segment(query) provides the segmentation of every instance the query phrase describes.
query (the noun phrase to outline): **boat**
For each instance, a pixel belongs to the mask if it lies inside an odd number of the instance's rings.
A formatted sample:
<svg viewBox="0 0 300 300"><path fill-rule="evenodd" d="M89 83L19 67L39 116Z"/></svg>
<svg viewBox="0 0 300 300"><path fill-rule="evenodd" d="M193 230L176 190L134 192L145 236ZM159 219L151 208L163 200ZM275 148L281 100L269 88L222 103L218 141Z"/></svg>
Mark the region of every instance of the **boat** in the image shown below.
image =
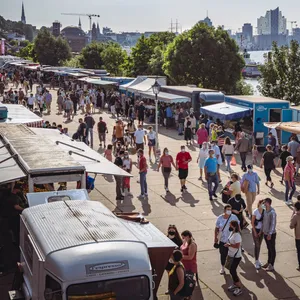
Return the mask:
<svg viewBox="0 0 300 300"><path fill-rule="evenodd" d="M243 77L247 77L254 78L261 77L261 72L259 69L259 67L260 65L254 61L252 61L250 57L250 53L248 53L246 49L245 49L243 53L243 57L245 61L246 65L245 66L242 70L242 75Z"/></svg>

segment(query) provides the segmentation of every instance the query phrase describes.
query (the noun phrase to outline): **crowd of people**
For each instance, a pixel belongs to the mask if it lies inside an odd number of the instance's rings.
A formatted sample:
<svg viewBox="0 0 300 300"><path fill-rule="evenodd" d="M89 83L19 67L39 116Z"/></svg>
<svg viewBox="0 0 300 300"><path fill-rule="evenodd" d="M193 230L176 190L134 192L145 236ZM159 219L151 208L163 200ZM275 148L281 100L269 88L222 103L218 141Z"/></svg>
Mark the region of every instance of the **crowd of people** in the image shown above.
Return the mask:
<svg viewBox="0 0 300 300"><path fill-rule="evenodd" d="M298 268L300 272L300 196L293 205L292 199L296 189L295 181L300 165L300 145L296 135L292 135L289 144L279 147L276 137L271 131L268 137L268 143L260 161L257 146L253 144L242 129L240 123L235 124L234 139L226 135L224 125L220 120L198 114L189 107L174 106L162 104L159 113L161 125L167 128L176 127L187 143L180 146L178 153L173 158L167 146L163 149L162 154L157 157L157 134L151 125L145 125L153 116L154 112L148 109L143 101L135 101L114 90L107 91L89 86L83 87L76 83L70 82L57 89L57 113L63 116L62 123L66 124L81 110L82 117L78 121L78 129L72 134L73 138L84 142L93 148L95 144L94 131L98 134L100 150L107 159L132 174L134 156L137 155L136 164L139 172L138 181L140 185L139 200L148 199L147 173L150 163L156 171L162 173L162 183L167 194L172 193L169 187L169 179L173 171L177 171L181 194L187 193L188 187L189 166L193 163L197 163L199 170L199 181L206 182L210 202L220 198L224 204L224 211L216 220L213 241L215 248L219 250L220 260L220 274L225 274L227 269L232 277L232 282L227 289L236 296L243 294L242 283L237 270L243 255L243 231L251 224L253 241L254 265L257 270L263 268L267 271L273 271L276 259L276 238L277 216L276 211L272 206L272 199L268 197L255 201L261 190L261 179L254 168L263 167L266 177L265 184L273 190L274 186L271 175L276 167L282 167L282 178L281 183L285 185L285 204L294 206L290 224L290 228L295 230L295 238L298 257ZM178 247L173 253L166 268L169 278L168 293L173 300L186 298L179 292L184 288L186 272L197 278L197 242L190 231L184 230L180 235L175 225L169 225L167 235ZM51 114L52 95L42 82L38 74L33 76L20 72L1 75L3 86L7 87L8 77L17 89L2 90L3 102L23 104L35 112ZM130 187L130 177L115 176L117 202L133 196ZM116 120L111 133L104 115L95 118L96 109L102 110L107 109ZM60 124L45 122L43 127L57 129L68 136L68 128ZM221 189L221 195L217 195L221 182L220 171L223 168L231 178ZM268 259L264 264L260 260L260 250L263 239L268 250ZM194 162L188 147L192 144L197 146L198 153L196 162ZM242 176L233 171L238 153L240 157ZM12 201L13 209L20 211L19 204ZM35 94L33 90L33 82L38 83Z"/></svg>

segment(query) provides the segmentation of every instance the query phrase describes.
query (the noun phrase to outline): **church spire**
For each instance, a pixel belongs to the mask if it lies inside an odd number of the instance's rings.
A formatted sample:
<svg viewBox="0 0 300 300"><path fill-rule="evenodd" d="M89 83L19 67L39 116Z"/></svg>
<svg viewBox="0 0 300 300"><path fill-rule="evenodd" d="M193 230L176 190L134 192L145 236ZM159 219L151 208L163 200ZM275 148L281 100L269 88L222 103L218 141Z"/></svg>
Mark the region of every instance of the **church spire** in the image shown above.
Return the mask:
<svg viewBox="0 0 300 300"><path fill-rule="evenodd" d="M81 29L81 20L79 16L79 23L78 25Z"/></svg>
<svg viewBox="0 0 300 300"><path fill-rule="evenodd" d="M21 22L24 24L26 24L26 20L24 7L24 3L22 1L22 9Z"/></svg>

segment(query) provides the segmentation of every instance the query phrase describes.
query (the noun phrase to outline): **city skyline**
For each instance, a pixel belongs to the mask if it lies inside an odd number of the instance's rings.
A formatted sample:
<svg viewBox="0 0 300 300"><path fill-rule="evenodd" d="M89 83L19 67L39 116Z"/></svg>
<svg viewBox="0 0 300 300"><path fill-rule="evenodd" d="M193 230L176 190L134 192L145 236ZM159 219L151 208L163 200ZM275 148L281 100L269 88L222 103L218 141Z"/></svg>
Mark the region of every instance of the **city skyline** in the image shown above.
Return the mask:
<svg viewBox="0 0 300 300"><path fill-rule="evenodd" d="M238 32L244 23L252 23L254 30L257 25L257 19L265 14L267 10L274 9L279 6L284 16L290 21L300 21L297 8L300 8L300 4L295 1L291 0L284 2L277 0L265 0L263 4L256 0L249 2L242 2L238 0L232 0L229 4L222 0L211 1L207 0L200 1L190 0L188 5L179 0L164 0L162 4L159 0L143 3L137 0L130 0L130 3L120 0L110 0L109 3L100 3L96 0L87 0L83 3L77 0L54 0L50 1L40 0L39 3L47 13L45 14L36 4L36 0L24 0L24 5L27 23L38 27L45 26L50 27L55 20L61 21L62 27L73 25L78 26L78 17L72 16L61 15L61 13L91 13L100 14L100 19L94 19L95 22L99 22L101 29L105 26L111 27L114 32L127 31L162 31L169 30L171 19L178 19L180 26L183 30L191 28L194 24L206 17L207 12L214 25L224 25L225 29L231 29ZM4 18L16 21L21 20L22 0L12 2L8 5L2 5L1 14ZM81 16L82 27L86 32L89 28L89 22L88 17ZM290 29L290 22L286 28ZM243 14L243 11L248 13Z"/></svg>

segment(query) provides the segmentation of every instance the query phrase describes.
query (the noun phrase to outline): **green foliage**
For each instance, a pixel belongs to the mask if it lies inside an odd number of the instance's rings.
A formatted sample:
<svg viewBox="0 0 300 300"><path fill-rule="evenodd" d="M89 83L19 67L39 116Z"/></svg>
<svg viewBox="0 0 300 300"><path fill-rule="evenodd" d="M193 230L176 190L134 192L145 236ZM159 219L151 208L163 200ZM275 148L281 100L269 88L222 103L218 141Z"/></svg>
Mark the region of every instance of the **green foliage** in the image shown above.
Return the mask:
<svg viewBox="0 0 300 300"><path fill-rule="evenodd" d="M155 75L164 74L162 70L163 60L163 52L165 48L170 42L174 40L176 34L168 32L162 32L153 34L147 39L143 34L138 41L135 47L133 47L129 62L127 62L127 68L126 70L128 74L133 76L144 75Z"/></svg>
<svg viewBox="0 0 300 300"><path fill-rule="evenodd" d="M28 60L37 61L36 55L34 49L34 44L29 42L28 43L26 47L21 48L18 54L18 56Z"/></svg>
<svg viewBox="0 0 300 300"><path fill-rule="evenodd" d="M63 62L71 58L71 50L68 44L65 40L60 37L56 39L49 31L45 29L41 29L34 41L34 50L36 54L37 59L41 64L45 64L49 65L56 66L62 65Z"/></svg>
<svg viewBox="0 0 300 300"><path fill-rule="evenodd" d="M177 84L194 84L208 88L221 90L229 94L234 92L237 83L241 78L241 70L244 65L244 61L238 51L238 47L233 39L230 38L227 32L219 28L208 27L206 24L198 23L190 30L176 37L172 43L168 46L165 53L163 69L173 82Z"/></svg>
<svg viewBox="0 0 300 300"><path fill-rule="evenodd" d="M235 95L253 95L254 93L253 89L251 85L246 83L244 79L240 79L236 84L235 87L232 91L232 94Z"/></svg>
<svg viewBox="0 0 300 300"><path fill-rule="evenodd" d="M121 76L123 73L123 66L125 62L127 56L126 51L123 50L119 44L115 43L110 43L106 44L105 49L101 52L101 56L105 69L110 73L115 76Z"/></svg>
<svg viewBox="0 0 300 300"><path fill-rule="evenodd" d="M104 63L101 55L105 48L105 43L101 43L93 42L92 43L88 45L84 48L82 49L81 54L79 60L80 64L85 68L90 69L99 69L103 68Z"/></svg>
<svg viewBox="0 0 300 300"><path fill-rule="evenodd" d="M71 58L71 59L64 62L63 65L67 67L77 68L81 68L82 67L80 63L80 55L78 55L76 56Z"/></svg>
<svg viewBox="0 0 300 300"><path fill-rule="evenodd" d="M260 67L262 75L259 88L260 92L265 96L274 98L287 100L297 105L300 105L300 47L297 41L292 40L289 48L285 46L280 47L275 43L273 43L272 51L266 56L264 65Z"/></svg>

